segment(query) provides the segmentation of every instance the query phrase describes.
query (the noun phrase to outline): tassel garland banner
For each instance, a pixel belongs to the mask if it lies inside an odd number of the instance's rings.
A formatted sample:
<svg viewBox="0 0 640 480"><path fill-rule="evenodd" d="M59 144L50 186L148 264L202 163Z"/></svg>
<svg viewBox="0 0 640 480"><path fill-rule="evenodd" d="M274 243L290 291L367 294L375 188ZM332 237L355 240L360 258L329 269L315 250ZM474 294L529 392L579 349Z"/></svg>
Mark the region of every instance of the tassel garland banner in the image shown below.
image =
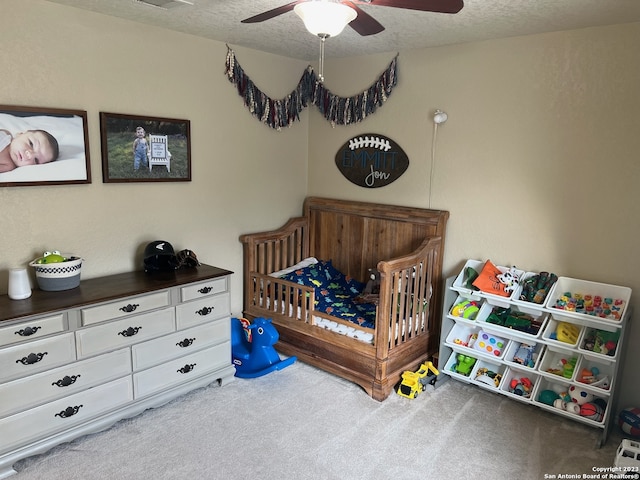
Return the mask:
<svg viewBox="0 0 640 480"><path fill-rule="evenodd" d="M235 85L239 94L252 115L270 127L280 131L284 127L290 127L294 121L299 121L299 114L310 103L318 108L322 115L333 125L347 125L360 122L373 113L385 103L397 83L397 55L376 81L366 90L351 97L341 97L334 94L321 83L311 67L307 67L295 89L282 99L272 99L258 88L239 65L232 49L228 47L225 72L230 82Z"/></svg>

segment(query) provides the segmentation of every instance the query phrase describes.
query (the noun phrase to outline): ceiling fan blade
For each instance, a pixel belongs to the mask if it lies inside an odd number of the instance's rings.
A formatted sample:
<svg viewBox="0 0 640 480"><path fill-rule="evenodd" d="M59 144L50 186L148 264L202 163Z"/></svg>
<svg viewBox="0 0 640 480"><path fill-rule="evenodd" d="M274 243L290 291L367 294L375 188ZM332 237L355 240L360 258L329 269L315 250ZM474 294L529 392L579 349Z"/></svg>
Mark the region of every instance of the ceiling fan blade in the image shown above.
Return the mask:
<svg viewBox="0 0 640 480"><path fill-rule="evenodd" d="M463 8L464 4L463 0L369 0L357 0L356 3L361 4L368 4L376 6L383 6L432 12L443 13L448 13L452 14L457 13Z"/></svg>
<svg viewBox="0 0 640 480"><path fill-rule="evenodd" d="M349 26L362 36L374 35L381 32L386 29L374 18L359 8L352 1L342 1L342 3L357 11L357 17L349 23Z"/></svg>
<svg viewBox="0 0 640 480"><path fill-rule="evenodd" d="M304 2L306 0L298 0L287 4L245 19L240 22L243 23L257 23L265 21L293 10L296 4Z"/></svg>

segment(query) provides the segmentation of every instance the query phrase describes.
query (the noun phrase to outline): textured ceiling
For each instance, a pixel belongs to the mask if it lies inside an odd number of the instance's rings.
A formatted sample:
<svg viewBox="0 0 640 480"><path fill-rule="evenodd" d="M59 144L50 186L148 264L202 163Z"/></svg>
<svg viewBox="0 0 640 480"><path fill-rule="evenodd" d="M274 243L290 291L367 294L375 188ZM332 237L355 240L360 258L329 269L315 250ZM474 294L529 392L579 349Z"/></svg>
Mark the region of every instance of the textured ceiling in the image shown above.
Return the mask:
<svg viewBox="0 0 640 480"><path fill-rule="evenodd" d="M465 0L463 9L455 15L424 12L379 6L360 6L387 29L377 35L362 37L348 27L338 36L327 40L325 53L326 57L345 57L469 42L489 39L640 21L640 0ZM185 5L167 10L147 6L131 0L47 0L53 3L71 6L224 42L232 47L241 46L289 57L311 61L317 59L319 40L305 30L302 22L293 11L261 23L242 25L241 20L287 3L293 0L190 0L194 6Z"/></svg>

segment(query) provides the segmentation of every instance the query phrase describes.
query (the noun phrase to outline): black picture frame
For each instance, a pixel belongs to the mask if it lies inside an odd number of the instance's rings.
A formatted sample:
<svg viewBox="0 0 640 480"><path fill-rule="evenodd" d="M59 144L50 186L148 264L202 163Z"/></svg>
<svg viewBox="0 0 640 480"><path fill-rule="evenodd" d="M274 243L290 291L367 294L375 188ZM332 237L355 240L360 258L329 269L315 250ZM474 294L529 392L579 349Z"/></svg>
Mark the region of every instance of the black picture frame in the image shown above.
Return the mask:
<svg viewBox="0 0 640 480"><path fill-rule="evenodd" d="M191 181L191 140L189 120L116 113L100 112L100 119L103 183L154 182L170 182ZM146 153L142 153L142 146L137 158L134 149L136 138L136 130L139 126L145 130Z"/></svg>
<svg viewBox="0 0 640 480"><path fill-rule="evenodd" d="M0 187L52 185L83 184L91 183L91 175L87 120L87 113L83 110L41 107L0 105ZM16 147L13 142L25 141L30 145L34 144L33 138L29 137L36 132L35 145L41 140L53 154L55 158L51 161L43 162L38 153L34 155ZM28 161L35 162L27 165ZM13 150L9 143L14 145Z"/></svg>

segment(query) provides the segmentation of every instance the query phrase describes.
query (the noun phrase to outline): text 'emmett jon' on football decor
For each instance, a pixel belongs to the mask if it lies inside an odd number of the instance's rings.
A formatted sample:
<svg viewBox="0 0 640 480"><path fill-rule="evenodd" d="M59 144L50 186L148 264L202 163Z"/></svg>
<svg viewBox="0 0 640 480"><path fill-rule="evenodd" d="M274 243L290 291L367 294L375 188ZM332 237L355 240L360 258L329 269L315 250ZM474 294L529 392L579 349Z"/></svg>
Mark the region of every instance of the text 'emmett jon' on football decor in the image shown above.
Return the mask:
<svg viewBox="0 0 640 480"><path fill-rule="evenodd" d="M375 188L387 185L398 179L407 169L409 165L409 160L405 152L397 143L383 135L369 133L350 138L338 151L335 158L336 166L347 179L356 185L367 188Z"/></svg>

